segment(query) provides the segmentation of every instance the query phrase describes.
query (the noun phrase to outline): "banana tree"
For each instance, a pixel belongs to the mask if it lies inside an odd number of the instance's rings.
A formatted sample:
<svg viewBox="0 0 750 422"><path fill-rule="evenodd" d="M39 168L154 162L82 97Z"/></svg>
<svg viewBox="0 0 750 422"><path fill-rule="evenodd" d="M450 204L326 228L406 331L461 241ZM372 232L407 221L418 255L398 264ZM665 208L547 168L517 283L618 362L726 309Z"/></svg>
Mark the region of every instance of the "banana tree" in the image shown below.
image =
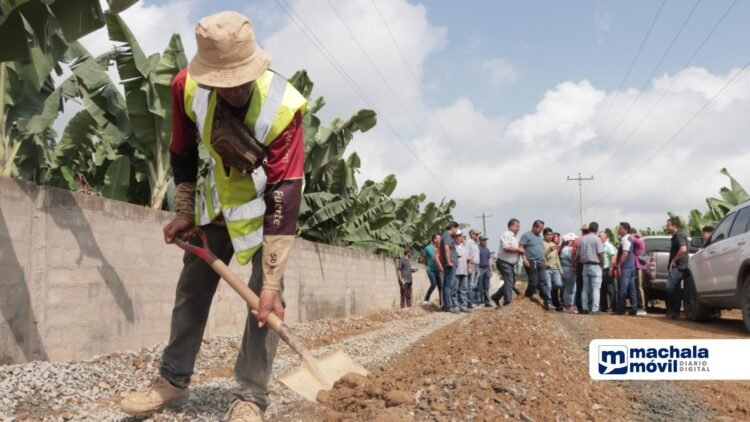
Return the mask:
<svg viewBox="0 0 750 422"><path fill-rule="evenodd" d="M695 209L690 212L689 220L687 226L691 235L696 236L700 235L704 226L716 225L732 209L738 205L750 199L750 196L743 186L732 176L726 168L722 168L720 173L728 178L730 182L730 186L721 188L719 192L720 198L710 197L706 199L708 209L705 213ZM671 211L668 215L672 216Z"/></svg>
<svg viewBox="0 0 750 422"><path fill-rule="evenodd" d="M104 15L99 0L2 0L0 4L0 39L14 41L5 43L0 51L0 62L25 60L34 62L40 71L36 80L38 87L43 83L67 45L104 26ZM110 11L120 13L137 2L137 0L108 0ZM46 65L47 71L42 70Z"/></svg>
<svg viewBox="0 0 750 422"><path fill-rule="evenodd" d="M118 72L124 88L128 120L133 135L129 143L134 149L136 159L133 164L133 171L136 182L147 182L149 194L148 203L152 208L161 209L172 178L169 169L169 153L168 149L171 136L171 80L179 70L187 66L187 62L180 36L175 33L162 54L155 53L147 57L129 28L119 15L112 13L106 13L105 18L110 40L118 43L114 56Z"/></svg>
<svg viewBox="0 0 750 422"><path fill-rule="evenodd" d="M717 221L722 218L733 208L749 199L750 197L742 185L728 172L726 168L722 168L720 172L730 180L730 187L722 187L719 192L720 198L707 198L707 203L710 211Z"/></svg>
<svg viewBox="0 0 750 422"><path fill-rule="evenodd" d="M0 64L0 68L3 100L0 106L4 108L0 116L3 120L0 129L3 140L0 144L0 165L3 175L19 177L39 183L48 183L49 170L52 165L55 133L51 126L61 112L64 93L76 96L76 89L69 83L73 76L64 82L65 90L55 87L52 76L48 75L41 88L37 88L33 76L35 71L31 63L10 62ZM67 61L72 56L83 53L70 47L63 60Z"/></svg>
<svg viewBox="0 0 750 422"><path fill-rule="evenodd" d="M46 169L50 163L52 146L56 136L50 124L56 119L62 104L52 78L53 70L61 74L59 63L69 51L69 47L79 38L105 25L99 0L15 0L11 1L0 1L0 39L5 41L0 52L0 175L21 177L45 184L47 176ZM108 0L111 12L122 12L138 0Z"/></svg>
<svg viewBox="0 0 750 422"><path fill-rule="evenodd" d="M386 176L380 183L368 180L359 187L356 179L361 163L360 157L354 152L345 158L344 154L356 132L365 132L376 125L376 114L370 110L361 110L347 120L334 119L328 127L322 126L317 114L325 104L324 98L312 98L313 83L305 71L296 73L289 81L309 100L310 106L303 119L305 135L305 184L298 231L301 237L314 241L338 245L391 256L399 256L405 247L422 245L428 241L433 233L440 230L452 217L450 213L456 202L429 203L421 210L425 196L420 194L401 199L391 197L397 185L397 178L393 175Z"/></svg>

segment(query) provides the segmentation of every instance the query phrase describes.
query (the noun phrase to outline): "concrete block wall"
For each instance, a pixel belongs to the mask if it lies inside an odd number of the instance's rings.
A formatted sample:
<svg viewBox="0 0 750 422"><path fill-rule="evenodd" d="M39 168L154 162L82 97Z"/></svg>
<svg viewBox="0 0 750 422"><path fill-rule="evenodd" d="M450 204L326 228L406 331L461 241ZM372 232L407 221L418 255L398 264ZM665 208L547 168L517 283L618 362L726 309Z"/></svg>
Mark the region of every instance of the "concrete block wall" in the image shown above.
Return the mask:
<svg viewBox="0 0 750 422"><path fill-rule="evenodd" d="M30 361L80 359L120 350L131 350L167 341L176 284L182 265L182 251L175 246L163 244L161 227L172 218L172 214L144 207L32 184L8 178L0 179L0 364ZM285 275L285 299L287 303L287 321L294 322L335 316L342 317L398 306L399 294L394 260L347 249L297 239ZM227 285L220 283L206 329L206 336L242 333L247 313L244 302ZM421 298L429 284L423 266L416 265L420 269L415 275L414 298ZM249 278L251 266L239 267L234 261L231 266L243 279Z"/></svg>

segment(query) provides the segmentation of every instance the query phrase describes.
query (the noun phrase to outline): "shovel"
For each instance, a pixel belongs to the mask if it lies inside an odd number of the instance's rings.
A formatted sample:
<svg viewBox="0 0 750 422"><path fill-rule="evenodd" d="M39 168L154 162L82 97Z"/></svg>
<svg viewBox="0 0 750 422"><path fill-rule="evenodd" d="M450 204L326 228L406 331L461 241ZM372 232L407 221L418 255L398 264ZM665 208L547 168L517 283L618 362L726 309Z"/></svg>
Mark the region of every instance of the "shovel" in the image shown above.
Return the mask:
<svg viewBox="0 0 750 422"><path fill-rule="evenodd" d="M281 377L280 381L293 391L312 402L316 402L318 393L322 390L331 390L335 382L348 373L354 373L364 376L369 375L368 371L339 349L335 351L316 359L298 338L294 337L285 323L275 313L270 313L267 319L267 325L272 329L301 357L302 363L301 367ZM175 242L180 248L201 258L213 268L248 304L253 310L257 310L259 305L259 297L232 271L210 251L205 233L197 230L202 242L202 247L195 246L176 238Z"/></svg>

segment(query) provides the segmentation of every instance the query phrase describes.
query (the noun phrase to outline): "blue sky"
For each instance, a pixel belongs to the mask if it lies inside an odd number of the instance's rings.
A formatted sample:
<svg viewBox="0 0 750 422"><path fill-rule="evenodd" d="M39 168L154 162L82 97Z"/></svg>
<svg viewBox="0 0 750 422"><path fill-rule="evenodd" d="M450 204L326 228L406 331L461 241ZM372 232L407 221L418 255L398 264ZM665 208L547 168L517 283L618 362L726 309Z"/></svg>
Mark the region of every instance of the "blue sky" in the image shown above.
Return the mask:
<svg viewBox="0 0 750 422"><path fill-rule="evenodd" d="M476 0L466 3L451 1L415 1L410 3L424 5L430 24L446 28L448 39L444 49L428 59L425 64L425 85L430 87L429 96L431 103L438 106L450 104L456 97L469 96L484 113L500 113L513 117L531 112L544 92L561 81L587 79L599 88L613 90L619 87L662 2L656 0L606 1L507 1ZM750 57L746 44L750 37L750 2L739 1L692 63L715 73L723 73L734 67L743 65ZM626 87L641 88L697 1L667 0L626 83ZM657 73L673 73L683 68L686 61L734 0L702 0ZM493 84L476 63L490 57L505 57L523 74L513 83ZM203 16L223 10L247 10L248 2L238 0L196 1L191 4L190 17L196 20ZM258 38L261 42L274 29L257 20ZM274 1L255 2L265 10L278 8ZM168 0L144 1L158 5L169 4ZM455 83L463 78L467 84Z"/></svg>
<svg viewBox="0 0 750 422"><path fill-rule="evenodd" d="M686 214L693 208L705 208L704 199L726 184L718 169L726 166L741 181L750 186L750 143L745 142L750 128L750 77L741 71L750 58L746 43L750 38L750 2L739 0L693 61L687 60L734 1L730 0L702 0L662 64L652 73L696 2L667 0L621 91L621 84L662 3L658 1L474 1L470 2L390 0L376 3L420 84L415 83L371 0L265 0L256 2L159 0L140 3L123 14L148 51L162 49L172 31L182 34L188 56L196 51L191 29L200 17L226 9L238 10L254 20L260 44L274 56L273 68L287 75L305 67L316 83L315 95L325 95L324 122L336 116L345 117L360 108L373 106L380 116L377 128L356 137L349 148L363 159L360 177L378 180L392 172L399 178L398 196L425 192L431 201L448 196L459 201L455 214L462 223L478 224L474 217L484 210L495 215L489 222L489 234L495 240L509 217L519 217L524 223L540 217L561 232L574 231L579 223L576 186L565 181L567 175L597 173L585 189L585 220L595 219L607 227L626 219L638 227L661 226L668 210ZM316 37L372 103L366 104L308 37ZM94 50L108 47L105 34L91 35L87 44ZM293 20L286 13L302 17Z"/></svg>
<svg viewBox="0 0 750 422"><path fill-rule="evenodd" d="M484 112L517 116L532 111L544 92L561 81L587 79L600 89L613 90L619 88L662 1L622 1L473 1L470 8L453 2L425 2L431 23L448 28L449 41L446 49L428 61L428 80L444 89L435 94L435 102L448 103L452 97L469 95ZM723 73L734 67L742 65L749 59L746 40L750 40L750 3L739 1L693 63L715 73ZM695 3L691 1L667 1L625 86L640 88L649 76ZM658 71L672 73L683 68L687 59L733 1L701 1L701 3ZM492 56L505 57L513 63L521 75L516 82L495 87L475 69L470 70L469 78L475 81L467 86L449 83L462 75L460 63L468 63Z"/></svg>

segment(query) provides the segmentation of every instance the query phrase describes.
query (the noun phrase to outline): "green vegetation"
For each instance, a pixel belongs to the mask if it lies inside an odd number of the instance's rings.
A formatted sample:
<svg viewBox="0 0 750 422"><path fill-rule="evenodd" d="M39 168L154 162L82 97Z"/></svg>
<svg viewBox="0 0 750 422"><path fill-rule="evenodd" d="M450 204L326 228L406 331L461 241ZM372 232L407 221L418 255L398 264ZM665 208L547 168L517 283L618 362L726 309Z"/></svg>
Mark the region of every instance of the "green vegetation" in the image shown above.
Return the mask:
<svg viewBox="0 0 750 422"><path fill-rule="evenodd" d="M420 209L425 199L425 194L413 195L404 199L390 198L397 185L396 176L388 175L380 183L368 180L358 187L355 176L361 164L359 156L354 152L344 159L344 153L355 132L365 132L376 125L376 113L370 110L361 110L345 121L336 118L328 127L322 126L316 114L325 104L323 97L311 98L313 83L305 71L296 73L289 81L310 100L310 106L304 117L305 141L305 187L298 231L300 236L309 240L336 245L347 246L367 251L396 256L400 255L407 246L418 248L429 242L431 235L442 230L452 218L451 211L455 205L454 201L444 201L439 204L431 202Z"/></svg>
<svg viewBox="0 0 750 422"><path fill-rule="evenodd" d="M695 209L691 211L687 223L683 225L692 237L701 235L702 227L709 225L716 226L725 215L732 209L738 205L750 199L750 196L741 184L728 172L726 168L722 168L720 173L729 179L730 183L730 187L722 187L719 192L719 198L711 197L706 199L708 210L704 212ZM681 216L677 216L685 223L685 219ZM670 212L669 217L676 215Z"/></svg>
<svg viewBox="0 0 750 422"><path fill-rule="evenodd" d="M172 187L168 148L171 136L170 81L187 62L179 35L175 34L162 53L146 56L127 25L116 12L134 4L133 0L109 0L111 10L102 13L98 0L66 0L64 9L61 0L17 2L14 9L3 3L0 32L11 39L27 41L22 49L3 51L0 67L0 174L160 209L171 209ZM323 126L316 114L325 104L323 97L311 98L313 83L305 71L296 73L290 80L310 101L310 107L304 116L305 148L305 185L298 235L309 240L394 256L400 255L404 247L419 247L429 242L431 234L441 230L452 218L453 201L423 204L426 195L420 194L400 199L391 197L397 185L396 176L390 175L380 182L366 181L359 187L355 177L361 165L360 157L354 152L344 158L345 150L356 132L365 132L376 125L375 111L360 110L347 120L334 119L329 126ZM76 39L102 26L106 27L113 49L98 57L93 57ZM68 122L60 136L52 127L65 108L73 103L81 108ZM106 73L112 65L116 66L122 87L118 87ZM71 75L60 80L66 68Z"/></svg>

